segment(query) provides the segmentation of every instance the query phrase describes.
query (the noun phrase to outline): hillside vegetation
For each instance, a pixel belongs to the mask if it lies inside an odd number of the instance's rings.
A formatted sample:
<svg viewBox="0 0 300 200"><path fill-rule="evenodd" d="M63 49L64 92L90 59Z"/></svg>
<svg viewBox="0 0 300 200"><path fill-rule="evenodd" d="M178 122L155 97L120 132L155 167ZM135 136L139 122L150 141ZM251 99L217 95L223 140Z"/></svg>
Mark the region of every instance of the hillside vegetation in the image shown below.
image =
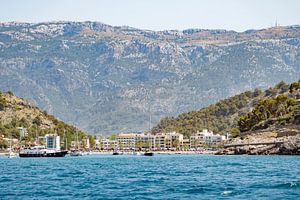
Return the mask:
<svg viewBox="0 0 300 200"><path fill-rule="evenodd" d="M277 85L276 89L279 89L279 94L275 96L268 97L261 99L251 112L250 112L238 119L238 124L240 131L244 132L246 131L250 131L267 128L271 125L275 125L277 124L284 125L292 123L295 121L294 117L294 113L296 109L296 99L292 96L294 92L300 89L300 82L296 82L289 85L287 85L282 82ZM287 93L287 88L289 88L289 93Z"/></svg>
<svg viewBox="0 0 300 200"><path fill-rule="evenodd" d="M52 133L56 133L62 137L62 140L66 138L70 146L71 140L74 140L76 131L78 131L79 139L87 136L75 127L67 124L57 119L53 116L48 114L32 104L28 101L18 97L14 96L12 92L1 92L0 95L0 148L7 145L3 139L4 137L13 138L19 139L20 136L17 127L23 127L27 129L28 135L22 139L25 144L33 144L37 136L42 136L46 134Z"/></svg>
<svg viewBox="0 0 300 200"><path fill-rule="evenodd" d="M218 133L224 134L224 133L229 132L236 136L241 132L258 129L265 128L272 124L285 124L293 122L293 116L295 108L295 99L289 93L289 89L291 85L282 81L272 88L272 87L263 92L257 89L253 92L249 91L240 94L218 102L202 109L181 114L176 117L168 117L162 118L158 125L151 129L153 133L165 131L176 131L182 133L187 137L193 133L204 129L208 129Z"/></svg>

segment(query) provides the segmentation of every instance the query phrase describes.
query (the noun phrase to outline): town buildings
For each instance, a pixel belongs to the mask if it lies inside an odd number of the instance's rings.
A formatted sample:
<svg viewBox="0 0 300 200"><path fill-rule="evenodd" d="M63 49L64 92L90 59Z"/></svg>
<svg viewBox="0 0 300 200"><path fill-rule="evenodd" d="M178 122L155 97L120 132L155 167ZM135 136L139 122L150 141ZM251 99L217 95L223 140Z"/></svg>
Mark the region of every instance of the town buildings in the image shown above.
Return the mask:
<svg viewBox="0 0 300 200"><path fill-rule="evenodd" d="M123 150L127 151L136 150L157 150L161 151L168 150L183 150L196 149L200 147L209 146L215 145L227 140L227 136L219 135L205 129L203 131L192 134L190 138L184 138L182 134L176 132L160 133L155 134L147 133L122 133L117 135L115 140L110 140L106 138L101 138L96 140L96 148L102 150Z"/></svg>

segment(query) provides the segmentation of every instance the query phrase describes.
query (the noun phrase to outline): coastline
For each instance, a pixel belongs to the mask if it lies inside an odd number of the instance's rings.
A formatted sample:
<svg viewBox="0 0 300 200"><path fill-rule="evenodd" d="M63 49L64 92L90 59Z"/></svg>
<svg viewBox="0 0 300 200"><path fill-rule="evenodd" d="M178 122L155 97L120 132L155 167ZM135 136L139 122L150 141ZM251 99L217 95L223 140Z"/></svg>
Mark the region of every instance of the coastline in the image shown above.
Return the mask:
<svg viewBox="0 0 300 200"><path fill-rule="evenodd" d="M233 139L230 143L226 144L223 149L217 152L218 155L245 155L243 154L250 155L300 155L300 125L291 125L287 126L273 127L271 128L257 131L248 133L242 137L237 138Z"/></svg>

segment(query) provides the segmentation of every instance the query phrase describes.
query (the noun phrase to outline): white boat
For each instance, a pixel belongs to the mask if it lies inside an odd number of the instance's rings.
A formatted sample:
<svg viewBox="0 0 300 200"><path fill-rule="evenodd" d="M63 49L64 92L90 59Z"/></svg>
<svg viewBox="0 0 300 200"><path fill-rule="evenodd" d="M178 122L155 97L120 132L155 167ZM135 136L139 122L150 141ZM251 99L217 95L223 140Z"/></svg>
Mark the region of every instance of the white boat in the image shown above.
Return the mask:
<svg viewBox="0 0 300 200"><path fill-rule="evenodd" d="M135 155L139 156L142 155L142 153L138 151L139 152L134 152L134 156Z"/></svg>
<svg viewBox="0 0 300 200"><path fill-rule="evenodd" d="M78 133L76 128L76 149L71 151L70 154L70 156L82 156L85 154L83 152L79 150L78 141Z"/></svg>
<svg viewBox="0 0 300 200"><path fill-rule="evenodd" d="M35 146L31 148L23 149L24 150L20 151L19 156L22 157L64 157L68 152L64 150L48 149L44 146Z"/></svg>
<svg viewBox="0 0 300 200"><path fill-rule="evenodd" d="M8 158L13 158L17 157L17 154L13 152L10 150L10 152L8 154Z"/></svg>
<svg viewBox="0 0 300 200"><path fill-rule="evenodd" d="M88 151L84 152L84 155L92 155L94 153L91 151Z"/></svg>
<svg viewBox="0 0 300 200"><path fill-rule="evenodd" d="M70 152L70 156L82 156L85 154L83 152L78 150L75 150Z"/></svg>
<svg viewBox="0 0 300 200"><path fill-rule="evenodd" d="M12 136L10 139L10 149L8 154L8 158L14 158L18 155L12 151Z"/></svg>

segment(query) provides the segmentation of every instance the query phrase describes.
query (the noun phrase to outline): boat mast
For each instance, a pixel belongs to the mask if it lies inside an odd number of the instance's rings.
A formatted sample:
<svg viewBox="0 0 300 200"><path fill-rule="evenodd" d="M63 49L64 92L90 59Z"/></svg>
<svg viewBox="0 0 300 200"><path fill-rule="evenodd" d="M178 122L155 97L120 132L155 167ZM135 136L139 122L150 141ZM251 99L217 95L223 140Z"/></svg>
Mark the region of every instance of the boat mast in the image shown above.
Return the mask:
<svg viewBox="0 0 300 200"><path fill-rule="evenodd" d="M38 145L38 137L37 128L38 128L36 124L36 136L35 134L36 140L35 138L36 142L35 140L36 145Z"/></svg>
<svg viewBox="0 0 300 200"><path fill-rule="evenodd" d="M65 144L65 150L67 150L67 139L65 131L65 130L64 128L64 132Z"/></svg>
<svg viewBox="0 0 300 200"><path fill-rule="evenodd" d="M75 126L76 132L76 150L80 149L79 148L78 141L78 132L76 127Z"/></svg>
<svg viewBox="0 0 300 200"><path fill-rule="evenodd" d="M150 95L150 89L148 90L146 90L146 103L148 103L148 108L149 122L148 120L149 126L149 132L151 132L151 119L152 121L151 116L151 103L150 105L151 101L150 103L151 98L149 97Z"/></svg>
<svg viewBox="0 0 300 200"><path fill-rule="evenodd" d="M10 155L12 152L12 134L10 134Z"/></svg>
<svg viewBox="0 0 300 200"><path fill-rule="evenodd" d="M151 131L151 109L150 100L149 103L149 134Z"/></svg>

